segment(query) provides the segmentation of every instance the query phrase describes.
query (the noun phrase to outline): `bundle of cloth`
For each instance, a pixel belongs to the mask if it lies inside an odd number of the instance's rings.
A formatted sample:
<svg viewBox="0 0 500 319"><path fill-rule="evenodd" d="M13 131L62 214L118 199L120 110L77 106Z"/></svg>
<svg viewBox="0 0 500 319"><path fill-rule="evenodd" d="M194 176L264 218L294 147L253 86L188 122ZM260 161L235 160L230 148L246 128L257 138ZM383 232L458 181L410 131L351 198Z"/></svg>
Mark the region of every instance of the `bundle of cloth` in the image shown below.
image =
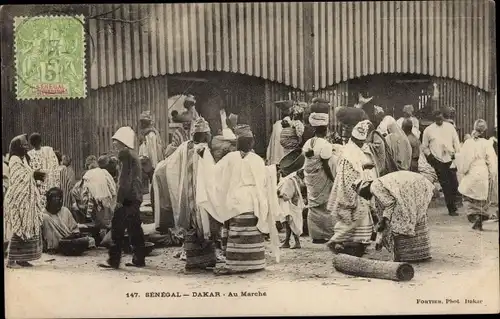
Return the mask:
<svg viewBox="0 0 500 319"><path fill-rule="evenodd" d="M341 136L344 142L347 142L348 139L352 130L356 124L364 120L368 119L368 115L366 113L362 108L356 107L337 107L335 110L335 115L337 120L341 125Z"/></svg>
<svg viewBox="0 0 500 319"><path fill-rule="evenodd" d="M329 114L330 105L329 101L323 98L319 97L314 97L311 102L310 109L311 113L320 113Z"/></svg>
<svg viewBox="0 0 500 319"><path fill-rule="evenodd" d="M236 142L237 138L232 129L237 125L238 116L234 114L230 114L226 119L226 112L223 110L221 110L221 114L222 130L219 134L213 137L211 144L212 154L216 163L221 159L227 154L233 151L236 151Z"/></svg>
<svg viewBox="0 0 500 319"><path fill-rule="evenodd" d="M217 162L222 159L225 155L233 151L236 151L236 139L232 139L227 137L223 135L218 135L213 137L211 144L212 148L212 151L215 162Z"/></svg>
<svg viewBox="0 0 500 319"><path fill-rule="evenodd" d="M280 136L280 144L284 149L284 154L285 156L291 152L302 147L302 138L304 133L305 127L302 119L305 107L308 105L302 102L298 103L294 103L292 107L291 115L287 116L281 121L282 129Z"/></svg>

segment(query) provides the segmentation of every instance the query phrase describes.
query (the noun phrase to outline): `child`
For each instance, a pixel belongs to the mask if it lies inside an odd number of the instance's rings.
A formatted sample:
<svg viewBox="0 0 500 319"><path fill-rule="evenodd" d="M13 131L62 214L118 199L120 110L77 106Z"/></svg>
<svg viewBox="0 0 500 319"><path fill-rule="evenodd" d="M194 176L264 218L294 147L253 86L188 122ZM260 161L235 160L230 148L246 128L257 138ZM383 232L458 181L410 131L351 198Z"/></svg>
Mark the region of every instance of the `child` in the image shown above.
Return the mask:
<svg viewBox="0 0 500 319"><path fill-rule="evenodd" d="M278 184L278 194L281 211L280 222L285 225L286 235L285 240L281 248L286 248L297 249L301 248L300 239L303 229L303 218L302 214L305 206L302 196L301 187L304 178L303 169L300 170L284 177L283 176ZM290 246L290 239L293 232L294 239L295 243L293 247Z"/></svg>

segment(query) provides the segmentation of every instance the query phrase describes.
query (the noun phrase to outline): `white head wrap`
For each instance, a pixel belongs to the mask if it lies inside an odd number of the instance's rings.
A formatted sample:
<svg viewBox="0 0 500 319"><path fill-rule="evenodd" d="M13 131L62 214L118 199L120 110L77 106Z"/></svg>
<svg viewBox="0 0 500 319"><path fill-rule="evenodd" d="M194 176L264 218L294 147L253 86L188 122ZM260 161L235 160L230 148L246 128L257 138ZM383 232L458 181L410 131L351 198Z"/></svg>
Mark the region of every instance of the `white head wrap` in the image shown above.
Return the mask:
<svg viewBox="0 0 500 319"><path fill-rule="evenodd" d="M328 126L329 122L329 115L325 113L311 113L309 117L309 121L310 125L314 127L323 126Z"/></svg>
<svg viewBox="0 0 500 319"><path fill-rule="evenodd" d="M359 100L358 98L359 104L363 105L369 102L373 99L373 96L368 98L364 98L360 93L359 96Z"/></svg>
<svg viewBox="0 0 500 319"><path fill-rule="evenodd" d="M384 111L382 107L375 105L374 107L374 111L375 115L377 114L384 113Z"/></svg>
<svg viewBox="0 0 500 319"><path fill-rule="evenodd" d="M363 120L365 121L358 122L352 131L352 137L353 137L361 141L365 141L367 137L369 128L370 121L368 120Z"/></svg>

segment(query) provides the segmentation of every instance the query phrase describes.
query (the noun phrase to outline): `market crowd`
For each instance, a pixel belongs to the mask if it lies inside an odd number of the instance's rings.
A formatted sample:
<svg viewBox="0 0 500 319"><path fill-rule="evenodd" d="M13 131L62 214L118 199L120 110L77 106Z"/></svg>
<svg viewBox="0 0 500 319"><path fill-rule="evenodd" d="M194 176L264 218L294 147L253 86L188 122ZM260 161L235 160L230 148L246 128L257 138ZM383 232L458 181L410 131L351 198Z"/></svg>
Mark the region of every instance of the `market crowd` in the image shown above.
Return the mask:
<svg viewBox="0 0 500 319"><path fill-rule="evenodd" d="M248 123L236 114L221 113L221 130L214 132L210 123L197 113L195 96L188 96L184 102L184 111L172 113L172 119L177 125L169 145L164 145L150 112L142 112L138 132L127 126L119 128L112 138L114 149L107 154L87 157L83 175L77 179L69 157L44 144L40 133L13 137L3 164L4 247L7 242L7 268L30 267L44 252L69 254L100 246L108 247L108 258L98 266L108 268L119 268L123 251L131 250L133 258L126 266L144 267L147 250L141 219L144 194L150 194L155 230L165 244L183 246L177 257L184 261L186 270L209 270L218 275L258 271L266 267L266 241L270 241L271 253L279 263L280 249L301 249L301 237L310 236L314 244L322 244L333 252L362 256L373 242L377 249L387 248L395 260L416 262L432 259L427 210L433 198L443 196L450 219L458 215L462 205L474 230L481 231L485 220L499 218L490 214L490 206L498 204L497 146L496 132L490 137L485 119L475 119L472 131L460 142L450 108L433 113L433 123L422 129L411 104L403 107L404 116L396 120L370 98L360 97L356 105L332 109L327 99L315 98L309 103L290 101L275 102L282 117L273 125L265 159L254 153L254 135ZM285 239L280 242L278 232L285 232ZM332 131L332 113L337 124Z"/></svg>

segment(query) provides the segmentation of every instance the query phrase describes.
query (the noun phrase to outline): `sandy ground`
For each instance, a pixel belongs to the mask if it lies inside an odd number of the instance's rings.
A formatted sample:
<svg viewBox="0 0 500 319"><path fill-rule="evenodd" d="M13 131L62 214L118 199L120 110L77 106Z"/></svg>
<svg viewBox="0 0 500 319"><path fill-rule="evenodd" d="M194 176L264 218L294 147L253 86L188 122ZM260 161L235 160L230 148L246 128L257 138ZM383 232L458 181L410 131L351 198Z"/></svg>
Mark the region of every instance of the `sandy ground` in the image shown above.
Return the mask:
<svg viewBox="0 0 500 319"><path fill-rule="evenodd" d="M335 271L332 265L332 255L325 246L312 244L309 238L302 237L302 250L282 250L282 260L278 265L269 253L267 267L264 272L226 277L216 277L210 272L198 274L184 274L183 262L173 257L178 248L155 249L154 256L147 258L148 266L144 269L124 268L116 271L97 268L96 263L106 260L106 251L102 249L91 250L81 257L71 257L44 255L32 269L6 270L6 314L8 318L103 317L110 316L119 317L157 316L280 315L402 314L417 313L498 313L500 309L498 222L485 223L483 232L473 231L463 212L458 218L448 216L444 207L438 204L429 210L433 259L428 262L414 265L416 275L412 281L400 283L391 281L348 276ZM388 260L389 256L385 250L377 252L370 248L367 258ZM176 297L147 298L146 292L162 292L181 295ZM193 294L204 292L220 293L220 297L198 297ZM265 296L242 296L242 291L259 292ZM417 299L437 301L433 304L421 303ZM475 299L477 303L466 303L466 299ZM131 257L126 255L123 261L128 261Z"/></svg>

